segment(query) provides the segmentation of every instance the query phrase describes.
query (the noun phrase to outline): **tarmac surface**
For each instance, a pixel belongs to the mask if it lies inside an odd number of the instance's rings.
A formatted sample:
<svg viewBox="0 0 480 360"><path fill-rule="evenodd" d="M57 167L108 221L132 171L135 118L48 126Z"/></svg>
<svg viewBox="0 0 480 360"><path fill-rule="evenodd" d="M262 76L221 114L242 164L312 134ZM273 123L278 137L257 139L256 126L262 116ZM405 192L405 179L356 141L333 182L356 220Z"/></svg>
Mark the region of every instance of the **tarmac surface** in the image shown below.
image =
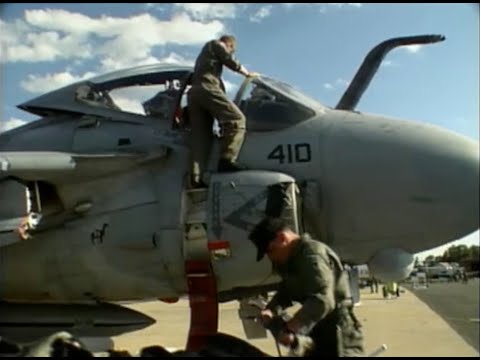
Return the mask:
<svg viewBox="0 0 480 360"><path fill-rule="evenodd" d="M408 288L419 298L427 304L434 311L439 315L461 336L472 346L478 351L480 351L480 283L479 278L469 280L466 284L459 282L438 282L430 283L428 289L416 289Z"/></svg>
<svg viewBox="0 0 480 360"><path fill-rule="evenodd" d="M364 330L366 354L370 354L384 343L388 349L377 356L384 357L479 357L478 344L474 349L471 336L466 336L467 341L459 334L469 330L471 324L458 320L473 317L467 310L462 310L457 319L453 310L440 311L447 321L430 308L436 307L450 309L454 307L464 308L468 304L476 304L478 319L478 291L476 300L471 298L469 289L475 290L475 284L472 280L471 285L456 284L437 284L428 289L411 291L403 287L400 298L384 299L381 294L381 287L379 294L371 294L369 289L361 289L361 302L354 310L363 325ZM157 320L156 324L142 330L112 338L115 350L126 350L135 355L143 346L160 345L169 349L185 349L189 323L189 304L187 300L181 300L173 305L154 301L132 304L126 306L145 313ZM234 301L220 304L219 331L247 340L241 322L238 318L238 303ZM269 333L266 338L248 340L248 342L263 351L274 356L279 356L274 342ZM456 296L456 300L438 302L438 298ZM425 299L429 305L420 300L415 294ZM288 352L282 348L283 356ZM475 326L478 335L478 321ZM461 329L456 331L452 326Z"/></svg>

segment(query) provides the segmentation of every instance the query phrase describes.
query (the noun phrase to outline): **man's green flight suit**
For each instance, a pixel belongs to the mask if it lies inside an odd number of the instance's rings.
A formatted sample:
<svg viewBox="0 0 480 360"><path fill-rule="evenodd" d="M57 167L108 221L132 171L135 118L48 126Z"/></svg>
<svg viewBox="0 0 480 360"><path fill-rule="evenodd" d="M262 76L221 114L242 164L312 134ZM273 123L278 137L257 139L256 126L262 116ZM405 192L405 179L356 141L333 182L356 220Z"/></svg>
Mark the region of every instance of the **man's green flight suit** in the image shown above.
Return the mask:
<svg viewBox="0 0 480 360"><path fill-rule="evenodd" d="M192 86L188 94L189 115L191 124L191 145L193 166L192 173L194 182L199 182L207 166L213 137L212 131L214 117L218 120L222 131L221 148L221 158L234 163L237 158L244 140L246 121L245 117L239 108L227 98L224 84L221 78L224 65L236 72L240 72L243 66L227 51L219 40L213 40L206 43L196 61L192 81Z"/></svg>
<svg viewBox="0 0 480 360"><path fill-rule="evenodd" d="M315 344L315 351L308 356L328 356L341 357L364 356L363 339L361 325L354 314L347 272L343 268L339 258L330 247L323 243L310 238L308 234L303 234L285 264L274 267L282 279L278 290L267 306L272 312L290 307L294 301L303 305L293 318L302 325L303 332L308 334L313 340Z"/></svg>

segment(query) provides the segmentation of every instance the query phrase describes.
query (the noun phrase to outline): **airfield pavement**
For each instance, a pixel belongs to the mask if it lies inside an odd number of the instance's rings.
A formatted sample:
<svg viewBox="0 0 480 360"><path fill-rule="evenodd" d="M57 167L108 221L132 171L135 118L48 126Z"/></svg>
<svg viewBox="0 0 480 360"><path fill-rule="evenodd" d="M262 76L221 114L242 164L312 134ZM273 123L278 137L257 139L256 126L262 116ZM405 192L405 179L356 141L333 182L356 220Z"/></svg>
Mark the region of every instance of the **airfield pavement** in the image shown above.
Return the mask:
<svg viewBox="0 0 480 360"><path fill-rule="evenodd" d="M429 305L429 307L442 317L459 334L473 347L480 352L480 278L470 279L467 284L460 282L455 282L445 283L437 282L431 283L428 289L411 289L416 296Z"/></svg>
<svg viewBox="0 0 480 360"><path fill-rule="evenodd" d="M383 299L380 286L378 294L371 294L369 288L362 289L360 303L354 310L363 325L365 338L365 348L368 355L383 344L387 344L387 349L378 356L389 357L479 357L479 352L469 343L471 334L478 334L478 296L479 282L476 278L462 288L457 288L463 284L436 284L428 289L412 290L410 286L401 287L402 292L399 298ZM131 308L143 312L156 319L157 323L145 329L112 338L115 350L126 350L133 354L137 353L144 346L159 345L169 348L184 349L186 342L189 324L189 304L187 300L181 300L174 304L166 304L159 302L147 302L125 305ZM219 331L246 339L241 322L237 316L237 301L220 304ZM274 341L269 334L267 338L247 340L253 345L265 352L274 356L278 355ZM454 329L442 316L450 320L452 307L465 309L456 313ZM457 300L449 301L436 301L433 307L431 303L432 298L454 296ZM463 301L472 305L472 296L477 298L475 306L464 306ZM451 310L440 312L441 316L434 312L444 308ZM468 288L478 293L471 296ZM287 353L286 349L282 349L283 356ZM459 331L466 325L465 331ZM426 300L429 305L418 298Z"/></svg>

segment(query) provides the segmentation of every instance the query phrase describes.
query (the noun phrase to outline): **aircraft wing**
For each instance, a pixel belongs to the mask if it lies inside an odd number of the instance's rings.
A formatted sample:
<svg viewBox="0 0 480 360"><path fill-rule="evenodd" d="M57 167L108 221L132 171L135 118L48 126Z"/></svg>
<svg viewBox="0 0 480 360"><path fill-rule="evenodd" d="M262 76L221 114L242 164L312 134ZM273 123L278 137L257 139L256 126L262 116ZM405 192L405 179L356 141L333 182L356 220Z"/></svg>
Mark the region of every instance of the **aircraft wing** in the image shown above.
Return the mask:
<svg viewBox="0 0 480 360"><path fill-rule="evenodd" d="M18 230L26 216L42 215L37 219L29 218L27 230L23 234L28 236L32 230L40 230L58 226L68 220L78 216L68 197L58 189L69 189L64 191L71 193L77 186L81 188L81 183L128 171L142 165L147 165L151 160L156 162L168 157L170 150L169 146L159 145L146 151L94 154L80 154L61 152L28 151L22 152L0 152L0 247L8 246L22 240ZM25 187L13 188L22 183ZM26 186L29 190L27 194L24 192Z"/></svg>
<svg viewBox="0 0 480 360"><path fill-rule="evenodd" d="M161 145L147 151L95 154L80 154L60 152L44 151L34 151L0 152L0 179L8 177L15 178L21 181L46 181L58 185L66 183L77 182L92 178L96 178L107 175L111 173L124 171L149 161L156 160L167 157L169 152L169 147Z"/></svg>

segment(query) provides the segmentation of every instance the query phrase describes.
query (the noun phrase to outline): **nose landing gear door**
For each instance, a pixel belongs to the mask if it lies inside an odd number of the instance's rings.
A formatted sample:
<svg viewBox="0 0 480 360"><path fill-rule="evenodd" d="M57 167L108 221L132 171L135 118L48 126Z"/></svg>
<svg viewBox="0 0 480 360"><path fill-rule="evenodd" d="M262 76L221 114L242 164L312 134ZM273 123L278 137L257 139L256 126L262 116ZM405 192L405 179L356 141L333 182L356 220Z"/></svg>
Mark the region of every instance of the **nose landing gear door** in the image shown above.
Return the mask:
<svg viewBox="0 0 480 360"><path fill-rule="evenodd" d="M220 291L238 287L259 285L259 279L264 280L271 275L271 266L267 258L256 263L256 248L248 238L249 233L258 222L266 215L284 218L295 232L300 232L297 208L297 187L293 178L283 173L260 171L244 171L235 173L223 174L213 174L209 185L207 229L209 245L216 243L228 244L227 249L214 253L213 267L216 274Z"/></svg>

